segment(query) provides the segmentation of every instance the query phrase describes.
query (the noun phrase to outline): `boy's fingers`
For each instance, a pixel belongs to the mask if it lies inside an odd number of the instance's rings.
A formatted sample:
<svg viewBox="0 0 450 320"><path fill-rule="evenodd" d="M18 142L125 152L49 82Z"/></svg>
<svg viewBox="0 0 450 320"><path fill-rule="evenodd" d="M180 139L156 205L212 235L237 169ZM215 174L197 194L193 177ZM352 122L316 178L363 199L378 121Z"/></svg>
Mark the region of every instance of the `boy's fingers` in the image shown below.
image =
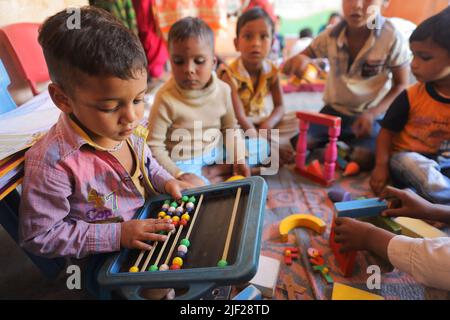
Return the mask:
<svg viewBox="0 0 450 320"><path fill-rule="evenodd" d="M144 250L151 250L152 248L152 246L146 243L139 240L134 240L132 243L132 247L137 249Z"/></svg>
<svg viewBox="0 0 450 320"><path fill-rule="evenodd" d="M144 219L140 221L146 222L144 223L148 226L149 226L157 224L170 224L172 223L171 219L159 219L147 218L149 219Z"/></svg>
<svg viewBox="0 0 450 320"><path fill-rule="evenodd" d="M146 232L148 233L144 233L142 237L144 239L142 240L151 241L164 241L167 239L167 235L163 234L151 233Z"/></svg>

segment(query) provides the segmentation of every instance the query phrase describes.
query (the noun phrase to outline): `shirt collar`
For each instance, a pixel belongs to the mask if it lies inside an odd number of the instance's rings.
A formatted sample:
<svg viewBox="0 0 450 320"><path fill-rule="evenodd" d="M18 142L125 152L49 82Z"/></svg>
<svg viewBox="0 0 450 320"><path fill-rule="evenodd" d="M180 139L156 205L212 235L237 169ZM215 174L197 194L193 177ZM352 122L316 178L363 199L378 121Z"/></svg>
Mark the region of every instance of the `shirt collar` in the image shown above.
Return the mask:
<svg viewBox="0 0 450 320"><path fill-rule="evenodd" d="M248 88L253 88L253 83L249 74L243 63L242 59L238 57L230 66L230 70L231 68L233 74L239 81L247 83ZM272 75L277 73L277 70L273 64L265 58L262 63L262 67L260 76L260 80L259 82L263 81L267 78L272 76Z"/></svg>
<svg viewBox="0 0 450 320"><path fill-rule="evenodd" d="M342 48L343 46L347 44L347 39L345 34L347 27L347 23L345 20L334 26L330 33L330 37L335 38L337 42L338 47ZM384 17L380 15L378 18L378 27L373 29L373 31L370 36L380 37L383 28L387 19Z"/></svg>

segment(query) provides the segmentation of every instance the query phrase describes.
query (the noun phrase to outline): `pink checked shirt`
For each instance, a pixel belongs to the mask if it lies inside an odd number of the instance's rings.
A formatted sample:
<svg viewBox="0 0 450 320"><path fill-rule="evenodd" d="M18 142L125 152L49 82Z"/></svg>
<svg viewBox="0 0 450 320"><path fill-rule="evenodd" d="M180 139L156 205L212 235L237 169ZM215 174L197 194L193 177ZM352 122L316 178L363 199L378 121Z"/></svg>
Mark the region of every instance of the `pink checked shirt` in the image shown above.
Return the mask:
<svg viewBox="0 0 450 320"><path fill-rule="evenodd" d="M65 114L61 114L58 121L43 138L39 141L26 153L25 170L19 220L19 233L21 244L24 248L37 255L52 257L72 257L81 258L91 254L116 251L120 249L121 221L130 220L146 201L133 182L131 177L116 158L93 142L82 129ZM139 126L129 140L137 155L145 189L149 193L164 192L165 183L173 177L157 163L146 143L147 129Z"/></svg>

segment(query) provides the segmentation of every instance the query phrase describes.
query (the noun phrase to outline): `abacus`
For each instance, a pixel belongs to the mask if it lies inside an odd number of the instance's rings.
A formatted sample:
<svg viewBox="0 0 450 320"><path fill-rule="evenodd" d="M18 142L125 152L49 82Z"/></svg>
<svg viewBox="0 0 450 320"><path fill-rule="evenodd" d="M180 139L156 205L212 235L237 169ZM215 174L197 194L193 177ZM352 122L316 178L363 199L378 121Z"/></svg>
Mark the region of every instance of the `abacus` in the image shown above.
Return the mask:
<svg viewBox="0 0 450 320"><path fill-rule="evenodd" d="M226 285L250 280L256 272L258 263L262 227L267 190L266 182L260 176L188 190L184 193L183 198L176 201L168 199L168 195L160 195L150 199L136 217L137 219L154 218L165 219L170 217L176 226L163 242L150 243L151 250L135 250L123 249L108 259L101 268L98 278L100 285L108 290L120 290L128 298L139 299L139 288L186 288L190 289L181 299L194 299L209 289L219 285Z"/></svg>

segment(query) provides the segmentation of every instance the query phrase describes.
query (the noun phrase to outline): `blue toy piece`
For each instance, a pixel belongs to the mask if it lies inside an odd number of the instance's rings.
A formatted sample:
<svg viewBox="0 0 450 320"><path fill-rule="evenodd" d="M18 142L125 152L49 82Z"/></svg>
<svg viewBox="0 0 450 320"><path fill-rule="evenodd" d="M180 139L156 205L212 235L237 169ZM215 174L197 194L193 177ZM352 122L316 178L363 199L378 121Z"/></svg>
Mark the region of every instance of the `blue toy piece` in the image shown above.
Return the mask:
<svg viewBox="0 0 450 320"><path fill-rule="evenodd" d="M360 218L367 217L376 216L380 215L383 211L387 209L387 201L380 201L379 198L371 198L373 199L356 200L352 201L340 202L334 204L337 215L337 217L341 217Z"/></svg>
<svg viewBox="0 0 450 320"><path fill-rule="evenodd" d="M333 189L328 192L328 196L329 198L333 203L347 201L352 201L352 195L348 192L342 189Z"/></svg>
<svg viewBox="0 0 450 320"><path fill-rule="evenodd" d="M14 101L11 97L7 89L10 83L10 79L1 59L0 60L0 114L13 110L17 107Z"/></svg>
<svg viewBox="0 0 450 320"><path fill-rule="evenodd" d="M254 286L253 285L249 285L234 297L233 300L262 300L262 295L261 291Z"/></svg>

